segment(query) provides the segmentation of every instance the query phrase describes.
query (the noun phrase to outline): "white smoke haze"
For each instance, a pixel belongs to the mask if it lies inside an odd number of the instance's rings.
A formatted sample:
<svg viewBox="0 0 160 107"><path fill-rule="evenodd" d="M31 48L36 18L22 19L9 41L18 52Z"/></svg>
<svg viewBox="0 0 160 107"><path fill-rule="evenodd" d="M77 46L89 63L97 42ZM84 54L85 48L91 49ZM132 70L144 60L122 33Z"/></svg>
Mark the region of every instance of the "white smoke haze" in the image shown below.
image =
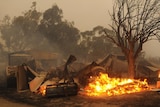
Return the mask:
<svg viewBox="0 0 160 107"><path fill-rule="evenodd" d="M64 18L68 20L69 21L74 21L75 25L82 31L90 30L91 29L97 25L101 25L105 27L107 27L111 22L110 17L108 12L112 12L111 11L113 7L112 6L114 2L113 0L101 0L101 2L98 1L100 0L81 0L77 1L73 0L55 0L47 1L47 2L44 0L34 0L35 1L37 2L37 10L41 12L43 12L54 4L56 4L63 10ZM29 9L32 4L33 0L16 0L13 1L9 0L2 0L0 4L0 19L1 19L6 15L8 15L12 17L21 15L22 13L23 12ZM152 41L151 42L153 43L146 43L144 47L144 50L149 57L152 56L160 56L160 43L159 43ZM156 49L155 47L156 45Z"/></svg>
<svg viewBox="0 0 160 107"><path fill-rule="evenodd" d="M57 45L57 44L52 43L51 45L48 41L48 39L46 39L43 35L39 33L35 33L34 36L35 37L31 37L25 38L21 37L21 34L18 38L19 40L16 39L11 42L16 43L18 41L22 41L22 45L24 46L22 49L24 52L27 51L35 51L39 52L37 51L49 52L58 54L58 53L62 54L62 52ZM0 72L0 87L6 87L7 85L6 69L6 68L8 65L9 60L8 56L10 52L9 53L7 52L0 52L0 69L1 67ZM18 48L18 49L12 50L11 53L14 52L20 52L21 50L18 51L19 48L20 50L19 46L15 47ZM1 39L0 43L1 42L5 47L5 41ZM59 60L63 60L63 58L60 54L59 56ZM8 51L7 47L6 49L3 50ZM16 36L18 35L15 34L11 34ZM60 66L63 63L59 63ZM39 54L38 52L37 54Z"/></svg>
<svg viewBox="0 0 160 107"><path fill-rule="evenodd" d="M82 1L68 0L59 0L49 1L47 2L43 0L34 0L37 1L37 9L41 11L43 11L49 8L56 2L57 5L62 9L64 14L64 18L70 21L74 21L75 25L82 31L84 31L92 28L98 25L102 25L108 28L108 24L112 21L110 21L110 17L108 13L108 10L112 8L112 0L106 1L108 0L103 0L100 2L97 0L93 1L93 0ZM33 35L35 36L31 36L26 38L22 41L22 44L24 45L22 50L38 50L50 52L57 53L64 55L65 55L58 45L53 43L51 44L43 35L38 32ZM8 14L12 16L17 16L25 10L29 9L33 1L31 0L25 1L27 0L16 0L12 1L6 0L5 1L1 1L0 8L0 17L1 17ZM0 87L6 85L6 70L6 66L8 66L8 57L7 53L4 53L0 52ZM160 43L157 41L154 41L147 43L144 45L144 49L147 56L152 57L159 57L160 55ZM22 46L22 45L18 46L15 46L16 50L12 50L12 52L21 51L20 46ZM61 60L68 58L68 55L64 56L59 55ZM1 39L1 35L0 37L0 43L5 44L5 41ZM16 42L20 40L16 39L14 39L16 40L12 42ZM3 49L7 51L7 47ZM22 36L17 38L22 39ZM27 40L26 44L24 42ZM17 37L17 34L13 34L16 35Z"/></svg>
<svg viewBox="0 0 160 107"><path fill-rule="evenodd" d="M0 87L6 87L7 86L7 82L6 71L5 73L6 70L7 62L4 62L0 61ZM1 57L1 56L0 55L0 57Z"/></svg>

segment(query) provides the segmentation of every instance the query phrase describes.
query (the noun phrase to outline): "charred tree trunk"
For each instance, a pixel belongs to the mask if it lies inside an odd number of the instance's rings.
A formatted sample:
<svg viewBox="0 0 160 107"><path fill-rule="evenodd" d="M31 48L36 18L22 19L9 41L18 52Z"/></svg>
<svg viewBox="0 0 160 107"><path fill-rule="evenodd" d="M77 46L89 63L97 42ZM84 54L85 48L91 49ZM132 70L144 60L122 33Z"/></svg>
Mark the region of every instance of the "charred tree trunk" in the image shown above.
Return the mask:
<svg viewBox="0 0 160 107"><path fill-rule="evenodd" d="M128 76L130 79L134 79L135 77L135 73L136 75L135 70L135 63L138 56L138 54L135 55L135 41L130 39L128 41L128 45L126 49L124 45L124 47L121 47L122 51L126 57L128 64Z"/></svg>
<svg viewBox="0 0 160 107"><path fill-rule="evenodd" d="M134 42L132 41L128 41L129 45L129 48L126 49L125 54L127 58L128 64L128 74L129 78L134 79L135 75L135 61L136 59L134 55Z"/></svg>
<svg viewBox="0 0 160 107"><path fill-rule="evenodd" d="M128 72L129 78L134 79L135 75L135 60L134 53L133 49L130 49L128 55Z"/></svg>

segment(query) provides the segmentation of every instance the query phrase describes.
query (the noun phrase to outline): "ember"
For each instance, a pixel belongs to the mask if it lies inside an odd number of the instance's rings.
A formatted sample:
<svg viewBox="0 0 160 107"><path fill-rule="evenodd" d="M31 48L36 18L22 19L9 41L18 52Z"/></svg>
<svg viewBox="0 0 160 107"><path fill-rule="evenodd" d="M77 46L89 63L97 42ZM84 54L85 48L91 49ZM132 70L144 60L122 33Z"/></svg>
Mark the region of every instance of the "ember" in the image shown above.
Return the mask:
<svg viewBox="0 0 160 107"><path fill-rule="evenodd" d="M39 90L39 91L42 96L45 96L46 92L46 86L41 86Z"/></svg>
<svg viewBox="0 0 160 107"><path fill-rule="evenodd" d="M148 84L146 80L143 81L131 79L126 79L114 78L110 78L109 79L108 74L100 73L99 76L95 77L91 77L90 79L91 81L85 89L84 89L87 93L87 95L92 96L97 96L104 95L111 96L115 95L126 94L131 93L138 92L146 90L150 89L149 88Z"/></svg>

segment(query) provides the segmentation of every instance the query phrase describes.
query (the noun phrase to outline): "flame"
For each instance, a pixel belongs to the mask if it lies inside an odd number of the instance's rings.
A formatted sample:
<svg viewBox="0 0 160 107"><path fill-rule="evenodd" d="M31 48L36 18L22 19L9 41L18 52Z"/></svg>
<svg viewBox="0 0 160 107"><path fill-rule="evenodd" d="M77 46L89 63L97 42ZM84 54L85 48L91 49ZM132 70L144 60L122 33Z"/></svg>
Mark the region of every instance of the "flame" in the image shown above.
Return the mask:
<svg viewBox="0 0 160 107"><path fill-rule="evenodd" d="M158 78L160 78L160 71L158 71Z"/></svg>
<svg viewBox="0 0 160 107"><path fill-rule="evenodd" d="M44 85L45 86L41 86L39 89L39 93L43 96L45 96L46 92L46 86Z"/></svg>
<svg viewBox="0 0 160 107"><path fill-rule="evenodd" d="M138 92L146 90L150 89L149 88L148 84L146 80L146 79L143 81L131 79L127 79L113 78L109 78L108 75L109 74L101 73L100 72L99 76L95 77L91 77L91 81L92 80L84 89L86 91L87 95L92 96L98 96L106 94L106 95L110 96L124 94Z"/></svg>

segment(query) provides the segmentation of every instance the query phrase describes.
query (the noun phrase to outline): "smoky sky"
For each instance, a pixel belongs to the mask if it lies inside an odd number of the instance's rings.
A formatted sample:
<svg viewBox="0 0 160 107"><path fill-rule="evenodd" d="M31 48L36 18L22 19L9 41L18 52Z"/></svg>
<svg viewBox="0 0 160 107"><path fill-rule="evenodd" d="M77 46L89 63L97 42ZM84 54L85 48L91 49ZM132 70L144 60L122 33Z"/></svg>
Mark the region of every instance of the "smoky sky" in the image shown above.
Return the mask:
<svg viewBox="0 0 160 107"><path fill-rule="evenodd" d="M113 0L73 0L4 0L6 1L1 1L0 6L0 17L1 19L4 15L15 16L23 14L21 13L31 8L32 2L36 1L37 3L37 10L43 12L47 9L50 8L51 8L51 6L55 4L59 6L58 7L62 9L64 18L65 19L71 22L72 21L74 22L76 27L78 27L81 31L90 30L94 27L98 25L107 26L110 22L109 12L111 9Z"/></svg>
<svg viewBox="0 0 160 107"><path fill-rule="evenodd" d="M73 21L75 26L76 27L81 31L92 30L92 28L98 25L100 25L106 27L110 27L107 25L111 24L111 22L109 12L111 12L113 5L113 1L115 0L1 0L0 3L0 20L6 15L8 15L12 17L22 15L23 12L29 10L32 4L32 2L36 1L37 3L37 10L41 12L43 12L55 4L59 6L58 7L62 9L64 18L65 19L70 22ZM151 56L160 56L160 42L154 40L153 41L149 41L149 42L144 44L144 48L143 48L146 53L146 55Z"/></svg>

